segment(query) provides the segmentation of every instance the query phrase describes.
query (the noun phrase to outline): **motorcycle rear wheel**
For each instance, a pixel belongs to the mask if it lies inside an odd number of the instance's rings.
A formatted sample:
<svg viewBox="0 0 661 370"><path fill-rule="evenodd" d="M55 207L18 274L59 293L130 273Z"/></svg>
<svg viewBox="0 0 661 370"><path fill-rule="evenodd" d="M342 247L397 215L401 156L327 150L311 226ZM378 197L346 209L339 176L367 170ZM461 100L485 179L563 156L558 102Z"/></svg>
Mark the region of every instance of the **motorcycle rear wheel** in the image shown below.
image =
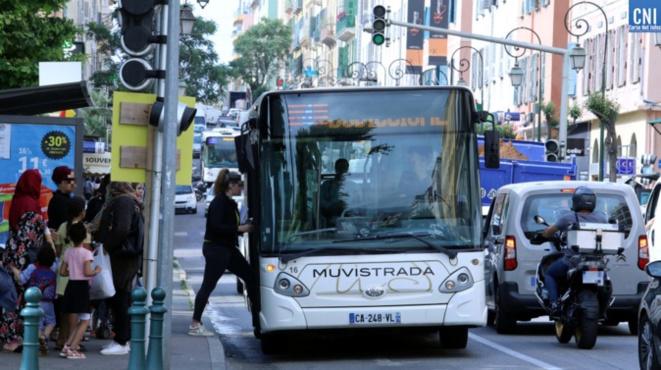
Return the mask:
<svg viewBox="0 0 661 370"><path fill-rule="evenodd" d="M564 344L569 342L573 336L574 333L572 329L568 324L560 322L561 321L555 321L555 336L559 343L563 343Z"/></svg>
<svg viewBox="0 0 661 370"><path fill-rule="evenodd" d="M598 332L598 310L599 304L595 293L591 291L586 290L579 292L579 300L581 307L580 318L575 329L575 341L578 348L585 349L592 349L596 343Z"/></svg>

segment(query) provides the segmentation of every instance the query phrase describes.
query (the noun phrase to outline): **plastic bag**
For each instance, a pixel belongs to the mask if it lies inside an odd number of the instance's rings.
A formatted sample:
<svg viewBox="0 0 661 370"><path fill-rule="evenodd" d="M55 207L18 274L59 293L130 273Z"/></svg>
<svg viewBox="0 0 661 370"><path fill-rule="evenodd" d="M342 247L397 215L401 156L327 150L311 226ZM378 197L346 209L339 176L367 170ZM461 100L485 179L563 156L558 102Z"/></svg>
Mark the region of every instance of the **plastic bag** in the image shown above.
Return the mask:
<svg viewBox="0 0 661 370"><path fill-rule="evenodd" d="M115 290L109 256L105 254L102 246L99 246L94 253L94 261L92 265L93 270L97 266L101 266L101 272L93 277L89 292L90 300L96 300L109 298L115 295Z"/></svg>

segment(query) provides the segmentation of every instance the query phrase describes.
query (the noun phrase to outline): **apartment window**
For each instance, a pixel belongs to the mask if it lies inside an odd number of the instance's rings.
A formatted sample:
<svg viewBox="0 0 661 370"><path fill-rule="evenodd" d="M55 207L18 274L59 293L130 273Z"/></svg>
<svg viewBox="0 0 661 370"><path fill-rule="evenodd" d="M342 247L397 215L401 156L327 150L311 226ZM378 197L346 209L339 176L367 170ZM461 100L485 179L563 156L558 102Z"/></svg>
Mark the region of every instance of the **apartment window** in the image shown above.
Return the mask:
<svg viewBox="0 0 661 370"><path fill-rule="evenodd" d="M624 86L626 83L627 66L628 62L627 58L628 34L628 30L626 26L622 26L618 28L616 38L617 36L617 67L616 71L617 81L617 86L620 87Z"/></svg>
<svg viewBox="0 0 661 370"><path fill-rule="evenodd" d="M608 44L606 79L606 89L611 90L613 89L613 83L615 72L615 68L614 66L616 50L616 44L615 31L609 31L608 36Z"/></svg>
<svg viewBox="0 0 661 370"><path fill-rule="evenodd" d="M640 82L640 71L642 64L642 33L630 33L631 39L631 64L630 62L631 70L630 75L632 83L636 83Z"/></svg>
<svg viewBox="0 0 661 370"><path fill-rule="evenodd" d="M632 135L630 140L629 151L629 156L635 158L637 157L637 141L635 133L633 134Z"/></svg>
<svg viewBox="0 0 661 370"><path fill-rule="evenodd" d="M450 0L448 3L449 22L451 23L455 23L456 21L456 0Z"/></svg>
<svg viewBox="0 0 661 370"><path fill-rule="evenodd" d="M595 139L593 145L592 162L594 163L598 163L599 161L599 144L597 140L598 139Z"/></svg>

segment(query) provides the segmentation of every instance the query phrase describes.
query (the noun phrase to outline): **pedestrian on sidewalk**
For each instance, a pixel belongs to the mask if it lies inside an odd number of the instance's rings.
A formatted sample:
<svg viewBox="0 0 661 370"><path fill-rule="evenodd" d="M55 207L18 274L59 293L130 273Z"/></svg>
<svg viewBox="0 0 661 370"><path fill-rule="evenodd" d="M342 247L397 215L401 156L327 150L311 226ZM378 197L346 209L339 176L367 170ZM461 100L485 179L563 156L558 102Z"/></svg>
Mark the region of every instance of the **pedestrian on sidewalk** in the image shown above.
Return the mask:
<svg viewBox="0 0 661 370"><path fill-rule="evenodd" d="M201 322L202 313L213 290L226 269L232 272L243 280L247 288L250 299L255 303L256 293L256 280L247 262L238 249L238 237L240 233L252 231L253 227L250 223L246 224L240 224L240 214L236 203L231 197L241 195L243 184L240 174L224 169L219 173L214 185L215 196L209 207L203 246L203 255L205 259L205 267L202 284L196 296L193 317L187 334L194 336L211 336L215 334L205 329Z"/></svg>
<svg viewBox="0 0 661 370"><path fill-rule="evenodd" d="M78 195L68 199L67 209L68 213L66 222L62 223L57 231L55 240L56 252L58 257L58 261L63 261L65 253L73 244L70 235L71 226L77 223L82 222L86 215L85 208L85 200ZM58 273L56 290L57 296L55 306L58 330L58 335L55 348L59 350L63 347L69 336L68 314L64 313L63 308L64 297L69 278ZM86 239L83 242L84 245L91 245L91 239L88 232Z"/></svg>
<svg viewBox="0 0 661 370"><path fill-rule="evenodd" d="M81 222L71 225L69 234L73 247L66 250L59 274L70 277L65 290L63 306L63 311L68 314L69 336L59 356L69 359L86 359L85 355L79 351L79 346L89 322L90 315L89 291L91 278L102 271L98 265L92 270L92 263L94 259L93 253L84 247L83 243L87 236L87 229Z"/></svg>
<svg viewBox="0 0 661 370"><path fill-rule="evenodd" d="M116 291L115 296L111 298L112 325L115 336L112 342L101 350L102 355L124 355L129 353L130 327L130 318L128 314L131 292L135 286L139 271L142 264L142 256L144 232L144 220L142 214L142 206L130 184L123 182L111 182L110 187L110 194L112 198L103 211L99 227L94 239L101 242L110 256L113 281Z"/></svg>
<svg viewBox="0 0 661 370"><path fill-rule="evenodd" d="M55 251L50 244L43 244L40 248L37 255L37 261L29 265L25 270L20 271L16 268L12 269L15 277L25 288L36 287L41 291L42 297L40 303L40 307L43 312L39 326L39 337L40 351L42 355L47 355L48 350L47 343L48 339L56 324L56 319L54 307L54 302L56 294L56 275L55 271L57 270Z"/></svg>
<svg viewBox="0 0 661 370"><path fill-rule="evenodd" d="M9 237L5 248L0 254L0 264L5 271L9 273L15 268L22 271L36 259L38 248L46 242L52 243L50 232L41 214L41 208L39 202L42 178L38 170L26 170L20 177L16 185L9 215ZM23 286L11 276L15 287L17 300L14 309L3 307L0 313L0 340L3 344L3 351L20 351L22 344L22 320L19 313L24 304L22 297L24 290Z"/></svg>
<svg viewBox="0 0 661 370"><path fill-rule="evenodd" d="M60 166L55 168L51 178L58 188L53 192L53 196L48 205L48 227L54 231L58 229L60 225L66 221L68 216L68 212L67 208L69 199L73 196L73 192L76 187L76 181L74 171L66 166Z"/></svg>

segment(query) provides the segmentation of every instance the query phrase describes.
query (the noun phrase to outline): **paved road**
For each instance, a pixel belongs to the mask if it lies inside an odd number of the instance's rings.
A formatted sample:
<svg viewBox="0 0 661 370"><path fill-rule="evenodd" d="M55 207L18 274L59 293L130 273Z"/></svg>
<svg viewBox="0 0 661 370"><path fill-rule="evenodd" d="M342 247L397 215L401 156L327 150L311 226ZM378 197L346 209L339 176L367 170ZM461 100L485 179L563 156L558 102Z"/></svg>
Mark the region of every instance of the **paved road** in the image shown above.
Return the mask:
<svg viewBox="0 0 661 370"><path fill-rule="evenodd" d="M512 335L499 335L491 328L471 329L468 348L464 350L445 350L438 347L437 335L388 333L315 336L307 335L291 339L288 346L292 351L275 356L266 356L261 353L258 340L253 337L249 314L244 305L243 298L236 293L234 275L226 274L215 290L205 313L205 321L214 327L224 348L228 369L342 369L349 368L382 369L401 368L434 369L631 369L638 368L636 336L629 336L626 325L601 328L596 347L592 350L578 350L572 342L567 345L558 344L552 334L552 326L543 319L534 322L521 324L517 333ZM188 274L188 279L194 291L198 290L202 280L203 268L201 245L204 229L203 208L195 215L176 215L175 256Z"/></svg>

